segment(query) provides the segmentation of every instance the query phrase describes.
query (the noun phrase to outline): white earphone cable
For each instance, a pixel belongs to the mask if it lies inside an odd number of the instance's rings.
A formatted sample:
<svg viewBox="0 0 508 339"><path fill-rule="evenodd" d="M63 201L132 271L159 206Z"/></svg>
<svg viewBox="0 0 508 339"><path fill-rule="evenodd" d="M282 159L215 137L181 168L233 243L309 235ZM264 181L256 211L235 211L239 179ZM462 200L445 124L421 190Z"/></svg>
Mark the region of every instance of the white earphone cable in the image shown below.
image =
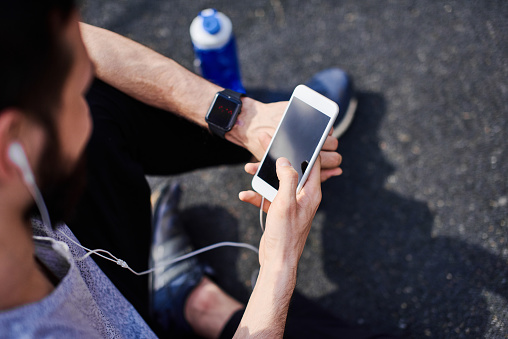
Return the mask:
<svg viewBox="0 0 508 339"><path fill-rule="evenodd" d="M134 274L139 276L151 273L157 269L174 264L181 261L185 260L200 254L217 248L224 247L233 247L244 248L249 249L257 253L259 253L258 249L252 245L244 243L230 242L222 242L207 246L176 258L165 261L148 270L140 272L137 272L130 268L127 263L123 260L118 258L112 254L108 251L100 249L92 250L82 246L60 230L58 231L66 237L76 245L82 248L88 252L83 256L74 260L81 261L85 259L90 255L95 254L101 257L110 261L114 262L120 266L129 270ZM112 257L109 258L99 253L99 252L103 252Z"/></svg>
<svg viewBox="0 0 508 339"><path fill-rule="evenodd" d="M256 253L260 253L258 249L250 244L233 242L226 241L207 246L184 255L161 263L150 269L142 272L137 272L130 268L128 264L123 260L118 258L108 251L101 249L96 249L92 250L80 244L59 229L60 233L77 246L88 252L80 258L73 258L77 261L81 261L94 254L107 260L114 262L120 266L126 268L134 274L138 276L148 274L162 267L168 266L208 251L222 247L234 247L250 249ZM9 151L11 159L18 165L24 181L34 200L41 215L42 221L47 227L52 228L52 226L47 207L45 203L42 195L35 181L35 178L26 158L23 148L19 143L13 143ZM69 247L64 243L48 237L33 236L34 239L45 240L50 241L59 248L64 247L67 252ZM264 231L262 218L263 199L261 206L261 226Z"/></svg>

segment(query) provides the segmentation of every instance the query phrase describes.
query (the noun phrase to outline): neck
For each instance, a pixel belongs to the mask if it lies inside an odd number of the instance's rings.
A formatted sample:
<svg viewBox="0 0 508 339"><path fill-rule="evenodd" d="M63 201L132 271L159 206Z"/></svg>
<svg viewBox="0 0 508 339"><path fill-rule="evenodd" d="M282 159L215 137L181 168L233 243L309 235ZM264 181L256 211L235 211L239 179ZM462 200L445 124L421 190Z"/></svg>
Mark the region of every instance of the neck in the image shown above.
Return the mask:
<svg viewBox="0 0 508 339"><path fill-rule="evenodd" d="M35 260L34 254L35 248L32 237L31 226L29 222L23 220L21 210L17 211L6 201L0 201L0 310L5 310L25 304L38 301L48 295L54 288L46 276L42 272Z"/></svg>

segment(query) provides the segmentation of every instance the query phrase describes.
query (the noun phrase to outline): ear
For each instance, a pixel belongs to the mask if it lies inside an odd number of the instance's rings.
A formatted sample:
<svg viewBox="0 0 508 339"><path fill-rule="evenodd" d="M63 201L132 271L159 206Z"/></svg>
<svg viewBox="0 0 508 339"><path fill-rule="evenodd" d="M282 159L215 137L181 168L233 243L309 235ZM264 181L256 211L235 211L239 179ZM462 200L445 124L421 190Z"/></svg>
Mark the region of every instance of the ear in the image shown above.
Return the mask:
<svg viewBox="0 0 508 339"><path fill-rule="evenodd" d="M5 180L14 175L18 175L17 172L18 170L16 166L9 157L8 151L11 144L16 141L21 143L20 138L21 128L26 118L20 110L13 108L7 108L0 112L0 182Z"/></svg>

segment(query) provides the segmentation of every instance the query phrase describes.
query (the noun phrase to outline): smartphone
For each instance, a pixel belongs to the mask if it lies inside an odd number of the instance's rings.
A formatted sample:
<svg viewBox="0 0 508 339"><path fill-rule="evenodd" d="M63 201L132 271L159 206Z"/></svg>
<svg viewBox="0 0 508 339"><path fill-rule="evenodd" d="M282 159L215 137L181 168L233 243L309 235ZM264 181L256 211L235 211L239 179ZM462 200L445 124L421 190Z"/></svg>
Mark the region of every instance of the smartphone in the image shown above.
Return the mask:
<svg viewBox="0 0 508 339"><path fill-rule="evenodd" d="M301 190L307 178L334 123L339 111L338 105L333 101L304 85L297 85L290 99L287 107L261 163L252 181L253 189L271 202L278 192L279 182L276 172L276 160L281 157L287 158L298 173L298 182L297 193Z"/></svg>

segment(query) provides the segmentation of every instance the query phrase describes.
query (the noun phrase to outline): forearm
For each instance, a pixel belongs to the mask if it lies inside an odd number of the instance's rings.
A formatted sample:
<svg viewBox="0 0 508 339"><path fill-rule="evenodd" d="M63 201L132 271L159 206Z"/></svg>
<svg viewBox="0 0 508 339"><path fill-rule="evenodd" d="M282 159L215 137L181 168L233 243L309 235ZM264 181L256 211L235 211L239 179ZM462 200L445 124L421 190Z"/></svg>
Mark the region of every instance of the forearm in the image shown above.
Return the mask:
<svg viewBox="0 0 508 339"><path fill-rule="evenodd" d="M110 31L81 23L81 31L84 42L90 57L96 69L96 76L107 83L127 94L147 104L179 115L203 127L208 127L205 118L215 94L223 89L189 71L174 61L138 43ZM266 151L266 146L263 140L272 136L286 107L286 102L265 104L247 97L242 97L242 110L232 130L225 135L226 139L249 150L257 159L261 159ZM337 140L329 136L323 147L323 165L330 170L323 174L323 180L342 172L338 168L340 161L338 154L334 156L337 146Z"/></svg>
<svg viewBox="0 0 508 339"><path fill-rule="evenodd" d="M179 115L203 127L208 127L205 118L206 114L215 94L223 88L216 85L189 71L174 61L136 42L110 31L82 23L81 30L84 42L90 57L95 66L96 76L107 83L127 94L147 104ZM247 97L242 97L243 105L242 112L231 132L226 134L226 139L238 145L248 149L259 158L263 155L264 151L255 135L256 131L264 128L273 129L277 124L283 109L273 105L267 109L264 104ZM264 119L259 112L270 117Z"/></svg>
<svg viewBox="0 0 508 339"><path fill-rule="evenodd" d="M125 93L145 103L180 115L202 126L206 126L205 115L215 93L222 89L194 74L172 60L136 42L110 31L82 23L81 28L82 35L90 57L95 67L97 77Z"/></svg>
<svg viewBox="0 0 508 339"><path fill-rule="evenodd" d="M268 267L261 267L257 282L249 301L238 329L234 338L282 338L284 331L289 304L296 284L296 268L290 268L286 265L272 266Z"/></svg>

